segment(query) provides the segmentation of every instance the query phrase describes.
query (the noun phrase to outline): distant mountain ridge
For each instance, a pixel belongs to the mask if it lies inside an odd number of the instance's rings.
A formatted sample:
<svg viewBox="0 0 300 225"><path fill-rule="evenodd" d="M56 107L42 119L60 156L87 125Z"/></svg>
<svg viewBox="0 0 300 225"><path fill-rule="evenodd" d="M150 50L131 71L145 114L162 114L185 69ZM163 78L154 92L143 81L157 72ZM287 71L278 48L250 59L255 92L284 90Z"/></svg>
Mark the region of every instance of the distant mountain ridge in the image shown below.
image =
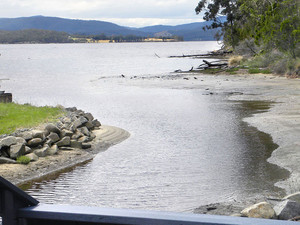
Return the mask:
<svg viewBox="0 0 300 225"><path fill-rule="evenodd" d="M140 28L133 28L122 26L109 22L100 21L92 20L81 20L69 19L54 17L36 16L31 17L9 18L0 18L0 30L13 31L17 30L34 29L38 29L56 31L65 32L71 34L76 34L91 35L104 34L108 36L117 35L124 35L122 36L130 35L143 36L145 37L150 36L154 36L158 33L164 34L165 33L169 35L183 36L185 41L214 40L214 35L215 31L203 31L202 27L210 23L211 22L202 22L178 25L176 26L169 26L161 25L151 26Z"/></svg>

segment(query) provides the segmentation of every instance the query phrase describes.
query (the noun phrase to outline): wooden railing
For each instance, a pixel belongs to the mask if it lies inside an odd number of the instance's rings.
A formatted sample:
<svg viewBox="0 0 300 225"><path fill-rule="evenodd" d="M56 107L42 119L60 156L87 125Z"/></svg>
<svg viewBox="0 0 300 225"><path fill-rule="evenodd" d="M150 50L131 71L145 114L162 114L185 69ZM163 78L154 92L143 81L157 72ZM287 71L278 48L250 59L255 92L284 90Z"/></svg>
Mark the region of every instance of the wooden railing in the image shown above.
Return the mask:
<svg viewBox="0 0 300 225"><path fill-rule="evenodd" d="M0 215L2 218L2 225L71 225L114 224L139 225L285 225L300 224L297 222L259 219L221 216L163 212L117 209L90 207L77 206L55 205L41 204L35 199L24 192L0 176Z"/></svg>

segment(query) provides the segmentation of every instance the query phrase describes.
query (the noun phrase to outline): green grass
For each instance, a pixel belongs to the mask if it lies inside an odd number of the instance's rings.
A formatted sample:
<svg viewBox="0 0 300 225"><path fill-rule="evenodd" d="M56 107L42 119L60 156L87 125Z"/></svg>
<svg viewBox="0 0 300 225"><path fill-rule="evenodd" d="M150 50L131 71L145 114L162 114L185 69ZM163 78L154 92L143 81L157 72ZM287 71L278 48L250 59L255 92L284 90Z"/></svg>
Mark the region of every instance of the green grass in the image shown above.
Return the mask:
<svg viewBox="0 0 300 225"><path fill-rule="evenodd" d="M248 72L251 74L258 74L256 73L268 74L273 73L268 69L263 69L255 68L251 68L247 70L249 71Z"/></svg>
<svg viewBox="0 0 300 225"><path fill-rule="evenodd" d="M31 159L29 157L25 156L22 156L18 157L16 161L21 164L25 164L26 165L30 163Z"/></svg>
<svg viewBox="0 0 300 225"><path fill-rule="evenodd" d="M13 132L17 129L24 128L29 128L40 125L38 124L54 121L59 117L63 115L64 112L61 108L44 106L46 107L37 107L27 104L23 105L12 103L0 103L0 134L8 134Z"/></svg>

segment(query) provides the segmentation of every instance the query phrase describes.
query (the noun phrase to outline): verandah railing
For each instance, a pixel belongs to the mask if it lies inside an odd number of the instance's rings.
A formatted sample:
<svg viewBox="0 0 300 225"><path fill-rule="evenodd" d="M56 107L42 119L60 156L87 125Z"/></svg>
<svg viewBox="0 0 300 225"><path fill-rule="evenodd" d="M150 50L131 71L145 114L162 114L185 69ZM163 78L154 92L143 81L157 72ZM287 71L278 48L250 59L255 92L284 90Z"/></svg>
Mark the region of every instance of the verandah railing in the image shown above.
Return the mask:
<svg viewBox="0 0 300 225"><path fill-rule="evenodd" d="M149 211L118 209L112 209L92 207L57 205L40 204L38 201L15 186L0 176L0 215L2 218L2 225L74 225L111 224L144 225L286 225L299 224L298 222L274 220L259 219L235 217L209 215L191 214Z"/></svg>

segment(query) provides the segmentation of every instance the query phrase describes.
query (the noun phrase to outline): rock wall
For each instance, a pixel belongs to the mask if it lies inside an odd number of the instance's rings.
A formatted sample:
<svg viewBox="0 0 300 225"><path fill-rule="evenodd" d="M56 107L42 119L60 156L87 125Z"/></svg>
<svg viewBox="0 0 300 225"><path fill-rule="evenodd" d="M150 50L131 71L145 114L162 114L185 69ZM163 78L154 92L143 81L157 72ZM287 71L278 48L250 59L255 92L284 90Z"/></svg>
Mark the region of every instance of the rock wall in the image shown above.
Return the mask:
<svg viewBox="0 0 300 225"><path fill-rule="evenodd" d="M24 129L10 135L2 135L0 142L0 164L7 163L17 163L17 158L21 156L27 156L32 161L37 161L40 157L44 157L57 154L60 151L69 151L75 148L84 149L92 148L90 142L96 137L92 131L99 128L102 124L96 119L94 119L93 115L77 109L74 107L72 108L66 108L66 115L60 118L56 124L50 123L46 124L43 129Z"/></svg>

